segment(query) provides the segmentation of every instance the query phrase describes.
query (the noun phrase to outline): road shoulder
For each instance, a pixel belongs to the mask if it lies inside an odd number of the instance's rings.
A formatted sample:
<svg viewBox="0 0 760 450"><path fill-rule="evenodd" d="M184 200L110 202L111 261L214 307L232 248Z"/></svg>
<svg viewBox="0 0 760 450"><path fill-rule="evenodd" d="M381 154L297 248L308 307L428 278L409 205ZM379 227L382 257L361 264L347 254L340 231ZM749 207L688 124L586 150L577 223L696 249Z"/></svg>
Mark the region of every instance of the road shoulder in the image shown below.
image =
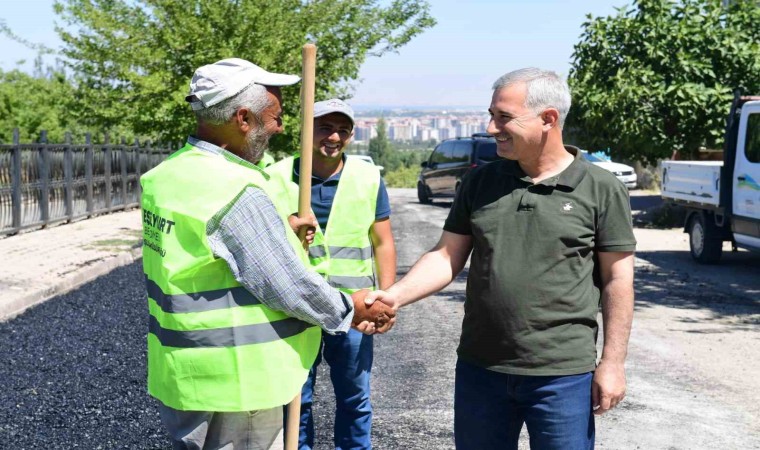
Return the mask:
<svg viewBox="0 0 760 450"><path fill-rule="evenodd" d="M0 276L0 323L20 314L29 308L56 296L70 291L117 268L134 262L141 257L141 215L139 209L114 213L76 222L28 232L0 239L0 253L2 257Z"/></svg>

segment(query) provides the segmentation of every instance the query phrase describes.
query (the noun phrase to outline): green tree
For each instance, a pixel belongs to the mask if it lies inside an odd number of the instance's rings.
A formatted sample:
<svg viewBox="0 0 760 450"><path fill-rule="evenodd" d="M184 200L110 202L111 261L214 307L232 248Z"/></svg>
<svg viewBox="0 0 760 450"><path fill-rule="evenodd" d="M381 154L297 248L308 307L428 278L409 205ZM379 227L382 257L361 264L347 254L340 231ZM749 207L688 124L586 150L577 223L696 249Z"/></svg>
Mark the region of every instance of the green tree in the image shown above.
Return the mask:
<svg viewBox="0 0 760 450"><path fill-rule="evenodd" d="M399 153L402 165L402 166L412 168L419 170L421 162L427 159L431 150L413 150L400 152Z"/></svg>
<svg viewBox="0 0 760 450"><path fill-rule="evenodd" d="M48 130L48 142L63 142L67 131L77 132L80 128L71 121L63 101L73 95L73 88L62 71L50 67L44 68L39 58L35 65L34 73L30 75L17 69L5 72L0 69L0 143L12 143L13 128L18 128L21 142L38 142L41 130Z"/></svg>
<svg viewBox="0 0 760 450"><path fill-rule="evenodd" d="M591 149L610 147L616 156L649 161L669 156L675 150L691 156L702 146L713 148L721 146L723 129L734 87L742 87L754 93L760 92L760 8L757 0L738 0L725 7L720 0L633 0L632 5L609 17L589 18L584 24L581 40L575 47L569 79L574 101L568 125L577 135L581 145Z"/></svg>
<svg viewBox="0 0 760 450"><path fill-rule="evenodd" d="M368 149L368 155L372 157L376 164L384 167L387 172L396 169L388 166L390 156L393 151L393 149L387 135L387 126L384 118L381 117L377 122L376 129L377 134L376 137L370 139Z"/></svg>
<svg viewBox="0 0 760 450"><path fill-rule="evenodd" d="M320 1L284 0L57 0L55 8L65 25L57 30L64 43L62 52L76 77L78 92L72 108L84 124L105 128L126 122L138 135L169 139L181 138L194 129L194 118L184 101L190 77L197 67L228 57L238 57L250 60L269 70L288 73L301 73L301 46L308 41L315 42L318 48L316 99L348 93L365 58L396 50L434 23L427 2L412 0L392 0L387 7L378 6L378 0L330 0ZM299 87L283 88L286 134L272 141L274 151L291 151L297 147L299 99Z"/></svg>

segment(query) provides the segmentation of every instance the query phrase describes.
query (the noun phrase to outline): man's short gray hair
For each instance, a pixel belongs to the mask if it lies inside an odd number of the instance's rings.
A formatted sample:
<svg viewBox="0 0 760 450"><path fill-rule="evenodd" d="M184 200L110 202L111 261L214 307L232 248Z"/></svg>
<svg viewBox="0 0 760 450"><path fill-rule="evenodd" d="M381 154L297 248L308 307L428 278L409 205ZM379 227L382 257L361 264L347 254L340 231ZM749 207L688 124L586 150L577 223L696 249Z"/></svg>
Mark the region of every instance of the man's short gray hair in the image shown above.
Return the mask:
<svg viewBox="0 0 760 450"><path fill-rule="evenodd" d="M525 83L527 91L525 107L537 114L548 108L558 109L559 115L558 125L562 129L571 105L571 96L569 87L566 81L555 72L536 68L525 68L507 73L495 81L492 87L494 91L502 89L517 83Z"/></svg>
<svg viewBox="0 0 760 450"><path fill-rule="evenodd" d="M239 108L248 108L258 119L262 113L269 105L269 101L267 95L267 91L265 86L253 83L234 96L227 99L218 104L202 109L195 111L196 118L200 122L212 125L220 125L228 122Z"/></svg>

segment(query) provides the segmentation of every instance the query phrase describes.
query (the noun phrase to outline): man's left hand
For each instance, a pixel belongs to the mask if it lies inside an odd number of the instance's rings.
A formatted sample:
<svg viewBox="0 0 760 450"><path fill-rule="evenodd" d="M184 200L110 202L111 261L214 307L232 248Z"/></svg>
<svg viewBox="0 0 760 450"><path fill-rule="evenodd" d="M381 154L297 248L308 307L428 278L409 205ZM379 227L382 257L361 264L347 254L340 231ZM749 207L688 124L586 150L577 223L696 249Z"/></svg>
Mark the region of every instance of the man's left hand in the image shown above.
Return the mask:
<svg viewBox="0 0 760 450"><path fill-rule="evenodd" d="M608 362L602 359L596 369L592 383L592 405L595 415L601 415L613 408L625 398L626 382L624 363Z"/></svg>

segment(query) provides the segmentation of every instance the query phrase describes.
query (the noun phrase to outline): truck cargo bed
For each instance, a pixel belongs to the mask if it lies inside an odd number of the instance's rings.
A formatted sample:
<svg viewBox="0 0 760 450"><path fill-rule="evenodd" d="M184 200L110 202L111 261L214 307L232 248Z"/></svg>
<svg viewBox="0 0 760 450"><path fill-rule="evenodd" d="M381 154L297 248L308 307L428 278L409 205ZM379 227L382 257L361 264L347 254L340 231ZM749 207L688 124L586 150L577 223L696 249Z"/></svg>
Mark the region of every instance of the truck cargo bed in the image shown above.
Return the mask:
<svg viewBox="0 0 760 450"><path fill-rule="evenodd" d="M666 161L662 163L663 168L662 197L692 203L703 204L718 207L720 203L719 189L722 161Z"/></svg>

